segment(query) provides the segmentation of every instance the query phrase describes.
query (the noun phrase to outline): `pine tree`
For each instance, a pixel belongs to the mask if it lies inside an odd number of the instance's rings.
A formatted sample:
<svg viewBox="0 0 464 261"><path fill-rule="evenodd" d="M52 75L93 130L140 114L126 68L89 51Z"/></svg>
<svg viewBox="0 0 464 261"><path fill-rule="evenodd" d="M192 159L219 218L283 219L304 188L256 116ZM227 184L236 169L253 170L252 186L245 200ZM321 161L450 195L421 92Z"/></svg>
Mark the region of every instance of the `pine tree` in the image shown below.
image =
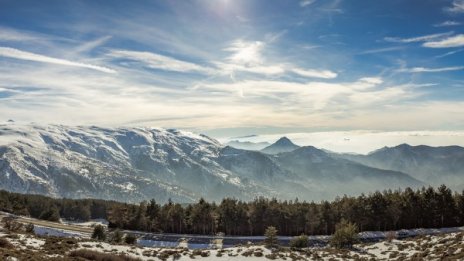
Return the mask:
<svg viewBox="0 0 464 261"><path fill-rule="evenodd" d="M271 226L267 227L264 234L265 238L264 242L266 247L271 248L269 247L274 247L278 245L277 234L278 231L277 230L274 226Z"/></svg>

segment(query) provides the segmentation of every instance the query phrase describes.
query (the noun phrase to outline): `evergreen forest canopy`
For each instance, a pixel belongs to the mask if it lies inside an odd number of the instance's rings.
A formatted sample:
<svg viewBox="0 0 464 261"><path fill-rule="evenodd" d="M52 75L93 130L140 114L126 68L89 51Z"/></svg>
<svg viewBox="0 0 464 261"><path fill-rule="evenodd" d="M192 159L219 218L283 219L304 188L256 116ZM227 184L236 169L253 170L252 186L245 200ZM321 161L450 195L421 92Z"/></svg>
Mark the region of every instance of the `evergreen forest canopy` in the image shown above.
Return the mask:
<svg viewBox="0 0 464 261"><path fill-rule="evenodd" d="M109 228L115 228L153 232L204 234L215 234L223 231L226 235L263 235L266 228L270 226L276 227L279 235L292 236L303 234L312 235L333 234L337 223L343 219L356 224L360 231L383 231L418 228L434 228L460 226L464 226L464 193L454 193L444 185L436 189L429 187L414 191L410 187L403 190L377 192L356 197L342 196L331 202L325 201L318 203L295 200L291 201L281 201L274 199L258 198L250 202L245 202L230 198L223 199L219 204L201 199L195 204L183 205L171 202L161 205L152 200L142 202L138 205L95 199L58 199L37 195L29 195L0 191L0 210L16 214L57 222L61 218L72 220L87 221L91 219L103 218L109 220Z"/></svg>

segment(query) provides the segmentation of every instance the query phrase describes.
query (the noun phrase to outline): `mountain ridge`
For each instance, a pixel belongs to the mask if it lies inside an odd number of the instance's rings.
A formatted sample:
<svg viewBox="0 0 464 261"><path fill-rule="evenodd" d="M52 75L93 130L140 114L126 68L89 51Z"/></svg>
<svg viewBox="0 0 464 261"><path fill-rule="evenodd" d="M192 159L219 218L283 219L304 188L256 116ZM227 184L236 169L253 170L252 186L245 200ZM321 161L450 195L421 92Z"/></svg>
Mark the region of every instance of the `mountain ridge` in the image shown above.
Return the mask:
<svg viewBox="0 0 464 261"><path fill-rule="evenodd" d="M9 124L0 126L0 188L16 192L42 194L57 197L82 198L89 197L107 199L121 198L125 201L134 202L154 198L158 201L165 202L169 199L180 202L192 202L202 197L218 201L225 197L233 197L245 200L251 200L259 196L287 199L297 198L308 200L331 199L343 194L356 195L360 193L407 186L419 187L425 184L400 171L384 170L364 165L358 162L336 156L314 147L308 146L300 147L284 139L279 144L292 144L298 147L291 151L272 154L234 148L223 144L206 136L173 129L126 127L122 128L106 128L94 126L29 125Z"/></svg>

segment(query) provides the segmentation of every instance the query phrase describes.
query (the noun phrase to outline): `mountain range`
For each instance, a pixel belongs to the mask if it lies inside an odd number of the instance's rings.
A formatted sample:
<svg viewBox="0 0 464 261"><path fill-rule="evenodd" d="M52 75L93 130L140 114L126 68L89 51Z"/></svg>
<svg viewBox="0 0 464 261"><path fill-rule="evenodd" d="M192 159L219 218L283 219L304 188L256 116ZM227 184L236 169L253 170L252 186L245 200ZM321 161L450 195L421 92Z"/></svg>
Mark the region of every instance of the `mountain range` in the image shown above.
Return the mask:
<svg viewBox="0 0 464 261"><path fill-rule="evenodd" d="M355 195L379 190L411 187L416 188L430 184L435 185L452 180L458 182L463 175L464 149L460 147L435 147L402 145L394 148L384 148L366 155L352 155L331 153L311 146L297 146L284 137L260 151L240 149L225 145L207 136L173 129L145 128L103 128L99 127L26 124L9 123L0 126L0 189L23 193L31 193L70 198L99 198L130 202L136 202L153 198L160 202L165 202L169 199L178 202L192 202L202 198L218 201L225 197L233 197L243 200L249 200L261 196L283 199L320 200L331 199L344 194Z"/></svg>

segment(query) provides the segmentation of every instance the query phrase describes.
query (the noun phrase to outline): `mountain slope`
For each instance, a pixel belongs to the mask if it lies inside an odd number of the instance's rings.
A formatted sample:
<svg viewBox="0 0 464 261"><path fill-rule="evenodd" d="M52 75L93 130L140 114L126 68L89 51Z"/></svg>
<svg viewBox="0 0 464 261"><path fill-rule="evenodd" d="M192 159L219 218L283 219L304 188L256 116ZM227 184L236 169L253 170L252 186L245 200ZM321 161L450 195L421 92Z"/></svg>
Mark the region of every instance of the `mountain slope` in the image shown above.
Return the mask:
<svg viewBox="0 0 464 261"><path fill-rule="evenodd" d="M33 124L23 125L15 124L0 125L0 189L24 193L37 193L56 197L117 199L123 201L134 202L154 198L158 201L165 202L170 198L178 202L192 202L202 197L212 200L218 201L225 197L233 197L243 200L250 200L259 196L293 199L297 197L301 199L312 200L330 199L343 193L355 195L364 192L409 186L421 186L421 182L397 171L383 170L365 166L346 159L340 159L313 147L298 147L285 138L276 143L279 149L286 148L292 151L273 155L255 151L242 150L223 145L215 140L205 136L171 129L139 128L72 127L56 125L43 126Z"/></svg>
<svg viewBox="0 0 464 261"><path fill-rule="evenodd" d="M274 143L268 146L261 150L261 152L268 154L276 154L293 151L294 150L298 148L299 148L299 146L294 144L291 140L286 137L282 137Z"/></svg>
<svg viewBox="0 0 464 261"><path fill-rule="evenodd" d="M404 172L431 185L436 185L445 184L462 188L464 177L464 148L457 146L433 147L421 145L419 146L412 146L405 144L394 147L387 147L377 150L366 155L344 155L341 157L351 160L376 168L387 169Z"/></svg>
<svg viewBox="0 0 464 261"><path fill-rule="evenodd" d="M406 174L397 171L385 170L370 167L351 161L335 157L324 151L311 146L306 146L287 153L283 153L276 156L276 160L283 169L291 173L298 175L304 183L314 184L322 194L322 198L330 197L330 195L336 194L340 195L347 194L356 194L360 191L369 191L389 189L394 189L407 186L412 187L418 187L424 184L422 182Z"/></svg>
<svg viewBox="0 0 464 261"><path fill-rule="evenodd" d="M115 129L92 127L41 126L34 125L9 125L0 127L1 144L0 149L0 188L25 193L35 193L76 198L89 197L112 199L123 197L125 201L136 201L153 197L163 202L169 198L184 202L190 202L202 196L215 199L239 194L248 199L254 197L252 186L243 186L238 178L215 162L222 147L220 143L205 136L173 130L134 128L119 128Z"/></svg>

